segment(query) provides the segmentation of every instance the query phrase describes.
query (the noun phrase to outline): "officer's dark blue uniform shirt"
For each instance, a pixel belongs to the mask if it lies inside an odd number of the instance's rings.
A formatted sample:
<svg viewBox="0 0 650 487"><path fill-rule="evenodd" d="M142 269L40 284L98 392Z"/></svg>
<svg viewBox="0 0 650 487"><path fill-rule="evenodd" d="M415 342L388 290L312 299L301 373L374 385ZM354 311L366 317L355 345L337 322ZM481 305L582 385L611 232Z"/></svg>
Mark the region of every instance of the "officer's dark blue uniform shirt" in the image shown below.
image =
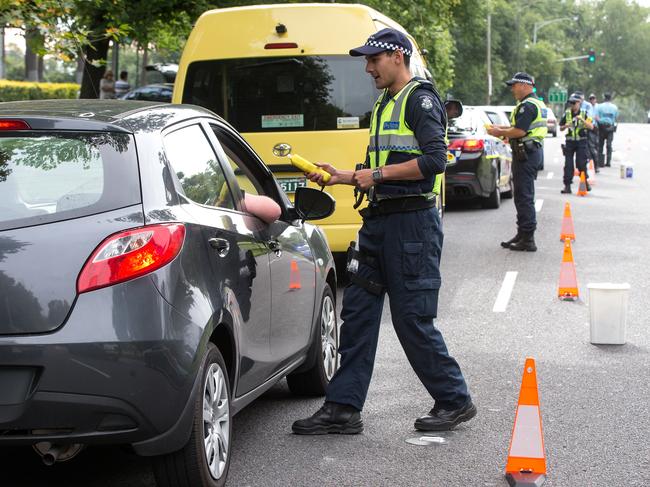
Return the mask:
<svg viewBox="0 0 650 487"><path fill-rule="evenodd" d="M534 97L534 93L530 93L530 94L523 98L521 103L519 109L515 115L515 127L522 130L526 132L528 131L533 121L537 118L538 112L538 107L532 103L523 103L527 98Z"/></svg>
<svg viewBox="0 0 650 487"><path fill-rule="evenodd" d="M405 121L414 133L423 154L417 157L418 166L425 179L417 181L390 181L386 183L377 185L376 190L379 195L383 192L391 193L395 190L407 194L431 192L434 184L435 175L444 172L447 160L447 147L445 141L446 111L440 99L431 89L423 88L417 88L410 94L405 107ZM398 152L390 152L387 159L387 165L406 162L414 158L413 154ZM385 98L378 112L379 117L389 98ZM368 164L368 156L365 163Z"/></svg>

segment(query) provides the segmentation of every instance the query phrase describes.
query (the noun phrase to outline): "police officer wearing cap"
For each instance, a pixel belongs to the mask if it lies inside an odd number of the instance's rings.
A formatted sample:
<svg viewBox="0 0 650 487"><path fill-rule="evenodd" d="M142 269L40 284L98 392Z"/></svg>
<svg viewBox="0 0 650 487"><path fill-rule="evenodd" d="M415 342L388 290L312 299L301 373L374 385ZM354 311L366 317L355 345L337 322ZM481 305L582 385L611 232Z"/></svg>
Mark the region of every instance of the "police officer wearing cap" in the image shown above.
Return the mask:
<svg viewBox="0 0 650 487"><path fill-rule="evenodd" d="M402 32L386 28L369 37L365 45L350 51L351 56L365 56L367 73L374 79L377 88L383 90L372 111L366 167L355 171L339 170L328 164L318 164L332 175L327 184L317 173L308 174L309 179L321 185L349 184L369 193L369 205L361 211L363 222L357 241L348 251L348 267L350 283L344 292L340 341L341 365L328 386L324 405L311 417L294 422L292 429L296 434L359 433L364 429L360 414L364 406L374 364L384 299L387 293L390 303L393 326L413 369L436 403L432 410L415 421L415 429L430 431L449 430L477 414L458 363L449 354L441 333L434 325L441 280L439 266L443 236L433 188L435 176L444 172L446 164L446 115L443 103L430 81L412 77L408 67L413 46Z"/></svg>
<svg viewBox="0 0 650 487"><path fill-rule="evenodd" d="M510 80L506 81L506 85L510 86L512 94L518 102L511 115L511 126L491 126L487 132L496 137L508 137L511 145L513 154L512 173L514 188L514 199L517 215L517 234L508 241L501 242L501 246L515 251L537 251L534 236L536 229L535 190L534 182L543 157L543 142L547 132L547 109L544 103L533 94L534 80L528 73L518 72Z"/></svg>
<svg viewBox="0 0 650 487"><path fill-rule="evenodd" d="M594 128L590 117L587 112L582 106L583 99L579 94L573 93L569 96L568 107L560 122L560 130L567 130L566 141L563 149L565 157L564 172L564 187L560 192L564 194L570 194L572 181L574 176L574 157L575 159L575 165L580 173L585 172L585 181L588 177L587 169L588 151L588 132ZM592 188L586 181L586 188L589 192Z"/></svg>

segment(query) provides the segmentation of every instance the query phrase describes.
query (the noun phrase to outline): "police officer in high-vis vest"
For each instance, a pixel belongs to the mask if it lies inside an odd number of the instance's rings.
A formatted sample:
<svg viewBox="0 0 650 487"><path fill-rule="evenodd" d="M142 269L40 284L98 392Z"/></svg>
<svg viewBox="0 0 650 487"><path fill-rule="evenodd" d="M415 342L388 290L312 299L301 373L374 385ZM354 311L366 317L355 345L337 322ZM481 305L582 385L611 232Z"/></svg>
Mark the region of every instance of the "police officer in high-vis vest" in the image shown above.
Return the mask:
<svg viewBox="0 0 650 487"><path fill-rule="evenodd" d="M369 37L365 45L350 51L351 56L365 56L367 73L374 79L377 88L383 90L372 111L366 168L353 171L338 170L329 164L319 165L332 175L328 183L324 183L320 175L311 172L307 177L320 184L348 184L368 193L369 205L361 211L363 222L357 240L348 251L348 268L350 283L344 292L339 352L341 356L340 367L328 386L324 405L313 416L294 422L292 429L296 434L358 433L364 430L360 412L363 408L372 374L385 295L389 298L393 326L413 369L436 403L430 412L415 420L415 428L428 431L447 430L475 416L476 412L458 363L450 356L440 331L434 327L441 281L439 266L443 237L433 189L435 176L444 172L446 164L446 113L442 102L431 82L410 76L409 65L413 45L402 32L386 28Z"/></svg>
<svg viewBox="0 0 650 487"><path fill-rule="evenodd" d="M568 103L568 107L564 115L560 121L560 130L567 130L566 141L563 150L565 156L564 173L564 187L560 192L564 194L572 193L571 186L574 175L574 156L575 158L575 165L580 173L585 172L585 181L588 177L587 169L588 151L588 131L593 129L592 119L587 112L582 106L582 99L579 94L573 93L569 98ZM586 190L591 190L590 184L586 181Z"/></svg>
<svg viewBox="0 0 650 487"><path fill-rule="evenodd" d="M535 96L533 91L534 80L528 73L518 72L510 80L506 81L506 85L510 86L513 96L518 102L511 115L511 127L495 126L488 129L488 133L497 137L505 137L509 138L513 153L512 172L514 187L514 199L517 215L517 234L508 241L501 242L501 246L515 251L537 251L534 236L536 229L535 190L534 182L537 176L537 171L543 157L543 142L547 132L547 109L544 103Z"/></svg>

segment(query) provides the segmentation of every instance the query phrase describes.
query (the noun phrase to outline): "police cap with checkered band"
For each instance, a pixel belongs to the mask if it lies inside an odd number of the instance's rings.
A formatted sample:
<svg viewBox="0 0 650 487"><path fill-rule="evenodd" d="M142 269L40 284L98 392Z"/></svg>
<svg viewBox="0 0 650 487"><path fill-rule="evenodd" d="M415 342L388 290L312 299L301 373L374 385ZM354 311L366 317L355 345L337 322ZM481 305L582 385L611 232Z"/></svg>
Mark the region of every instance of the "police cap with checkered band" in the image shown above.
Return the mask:
<svg viewBox="0 0 650 487"><path fill-rule="evenodd" d="M405 34L395 29L389 28L385 28L370 36L364 45L349 51L351 56L370 56L387 51L402 51L405 55L410 57L412 54L412 47L411 43Z"/></svg>

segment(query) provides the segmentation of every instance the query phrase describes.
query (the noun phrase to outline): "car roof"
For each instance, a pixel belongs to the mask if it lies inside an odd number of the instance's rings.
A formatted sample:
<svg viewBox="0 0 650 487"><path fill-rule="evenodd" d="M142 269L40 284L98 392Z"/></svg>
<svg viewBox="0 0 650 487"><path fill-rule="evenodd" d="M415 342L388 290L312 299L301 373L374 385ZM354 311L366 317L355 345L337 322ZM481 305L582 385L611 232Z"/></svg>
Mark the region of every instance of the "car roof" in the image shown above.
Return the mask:
<svg viewBox="0 0 650 487"><path fill-rule="evenodd" d="M43 100L10 102L0 103L0 118L16 118L24 120L35 130L88 130L130 132L147 132L159 130L170 123L190 118L209 116L213 118L222 119L208 110L197 106L152 102L124 100Z"/></svg>

